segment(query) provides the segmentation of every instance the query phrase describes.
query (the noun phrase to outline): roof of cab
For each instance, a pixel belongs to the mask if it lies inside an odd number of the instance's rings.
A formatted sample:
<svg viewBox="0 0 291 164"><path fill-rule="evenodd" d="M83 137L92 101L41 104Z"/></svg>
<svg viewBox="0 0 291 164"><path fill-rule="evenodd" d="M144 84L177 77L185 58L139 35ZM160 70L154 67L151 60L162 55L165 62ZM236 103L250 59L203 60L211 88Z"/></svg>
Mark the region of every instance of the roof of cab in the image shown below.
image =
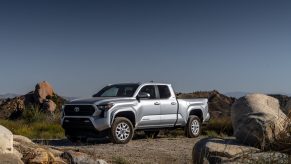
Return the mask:
<svg viewBox="0 0 291 164"><path fill-rule="evenodd" d="M143 83L137 82L139 83L124 83L110 84L108 85L167 85L171 86L171 84L163 83L151 82L147 82Z"/></svg>

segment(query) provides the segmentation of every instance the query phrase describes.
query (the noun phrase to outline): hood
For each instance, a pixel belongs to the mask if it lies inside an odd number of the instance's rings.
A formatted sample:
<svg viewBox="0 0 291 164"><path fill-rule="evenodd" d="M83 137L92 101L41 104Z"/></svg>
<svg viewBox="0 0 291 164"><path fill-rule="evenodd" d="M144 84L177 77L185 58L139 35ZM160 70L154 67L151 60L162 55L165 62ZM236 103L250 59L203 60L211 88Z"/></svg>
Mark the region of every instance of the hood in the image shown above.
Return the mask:
<svg viewBox="0 0 291 164"><path fill-rule="evenodd" d="M129 97L124 98L118 97L92 97L94 98L78 99L73 100L67 104L98 104L108 102L119 102L132 101L136 100L136 99Z"/></svg>

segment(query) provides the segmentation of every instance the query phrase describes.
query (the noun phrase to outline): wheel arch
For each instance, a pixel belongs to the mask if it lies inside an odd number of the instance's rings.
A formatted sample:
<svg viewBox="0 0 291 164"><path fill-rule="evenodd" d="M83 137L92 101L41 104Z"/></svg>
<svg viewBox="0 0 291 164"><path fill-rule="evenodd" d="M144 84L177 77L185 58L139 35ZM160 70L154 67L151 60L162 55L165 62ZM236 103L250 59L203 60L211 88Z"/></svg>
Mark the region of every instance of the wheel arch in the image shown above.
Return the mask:
<svg viewBox="0 0 291 164"><path fill-rule="evenodd" d="M134 128L136 124L136 119L135 112L130 110L123 110L115 112L112 116L111 122L111 126L115 118L120 117L124 117L130 120Z"/></svg>
<svg viewBox="0 0 291 164"><path fill-rule="evenodd" d="M189 112L189 117L192 116L196 116L201 120L199 121L203 122L203 114L202 110L198 108L193 108L195 109L191 109Z"/></svg>

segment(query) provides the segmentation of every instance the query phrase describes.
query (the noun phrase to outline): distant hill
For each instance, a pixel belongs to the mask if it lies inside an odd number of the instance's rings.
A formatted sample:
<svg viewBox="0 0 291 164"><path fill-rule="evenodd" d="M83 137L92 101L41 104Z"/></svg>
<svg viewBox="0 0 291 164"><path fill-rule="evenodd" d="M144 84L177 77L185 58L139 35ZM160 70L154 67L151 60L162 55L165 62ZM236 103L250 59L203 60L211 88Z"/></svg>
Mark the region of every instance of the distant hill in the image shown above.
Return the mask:
<svg viewBox="0 0 291 164"><path fill-rule="evenodd" d="M0 99L14 98L21 95L12 93L7 93L5 94L0 95Z"/></svg>
<svg viewBox="0 0 291 164"><path fill-rule="evenodd" d="M238 91L236 92L230 92L224 93L226 96L231 97L237 98L237 99L244 96L248 94L250 92L242 92Z"/></svg>

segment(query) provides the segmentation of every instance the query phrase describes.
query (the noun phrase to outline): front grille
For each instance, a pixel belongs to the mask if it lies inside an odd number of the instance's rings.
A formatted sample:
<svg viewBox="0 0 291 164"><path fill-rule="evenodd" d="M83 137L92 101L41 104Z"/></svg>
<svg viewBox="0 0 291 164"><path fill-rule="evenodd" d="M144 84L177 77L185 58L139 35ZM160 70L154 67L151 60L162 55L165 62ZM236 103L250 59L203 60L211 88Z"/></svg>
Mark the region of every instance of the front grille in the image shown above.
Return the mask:
<svg viewBox="0 0 291 164"><path fill-rule="evenodd" d="M64 109L64 112L66 116L92 116L94 114L95 110L95 108L91 105L66 105Z"/></svg>
<svg viewBox="0 0 291 164"><path fill-rule="evenodd" d="M89 120L91 119L85 118L65 118L63 122L63 125L62 125L64 129L95 129L91 121Z"/></svg>

